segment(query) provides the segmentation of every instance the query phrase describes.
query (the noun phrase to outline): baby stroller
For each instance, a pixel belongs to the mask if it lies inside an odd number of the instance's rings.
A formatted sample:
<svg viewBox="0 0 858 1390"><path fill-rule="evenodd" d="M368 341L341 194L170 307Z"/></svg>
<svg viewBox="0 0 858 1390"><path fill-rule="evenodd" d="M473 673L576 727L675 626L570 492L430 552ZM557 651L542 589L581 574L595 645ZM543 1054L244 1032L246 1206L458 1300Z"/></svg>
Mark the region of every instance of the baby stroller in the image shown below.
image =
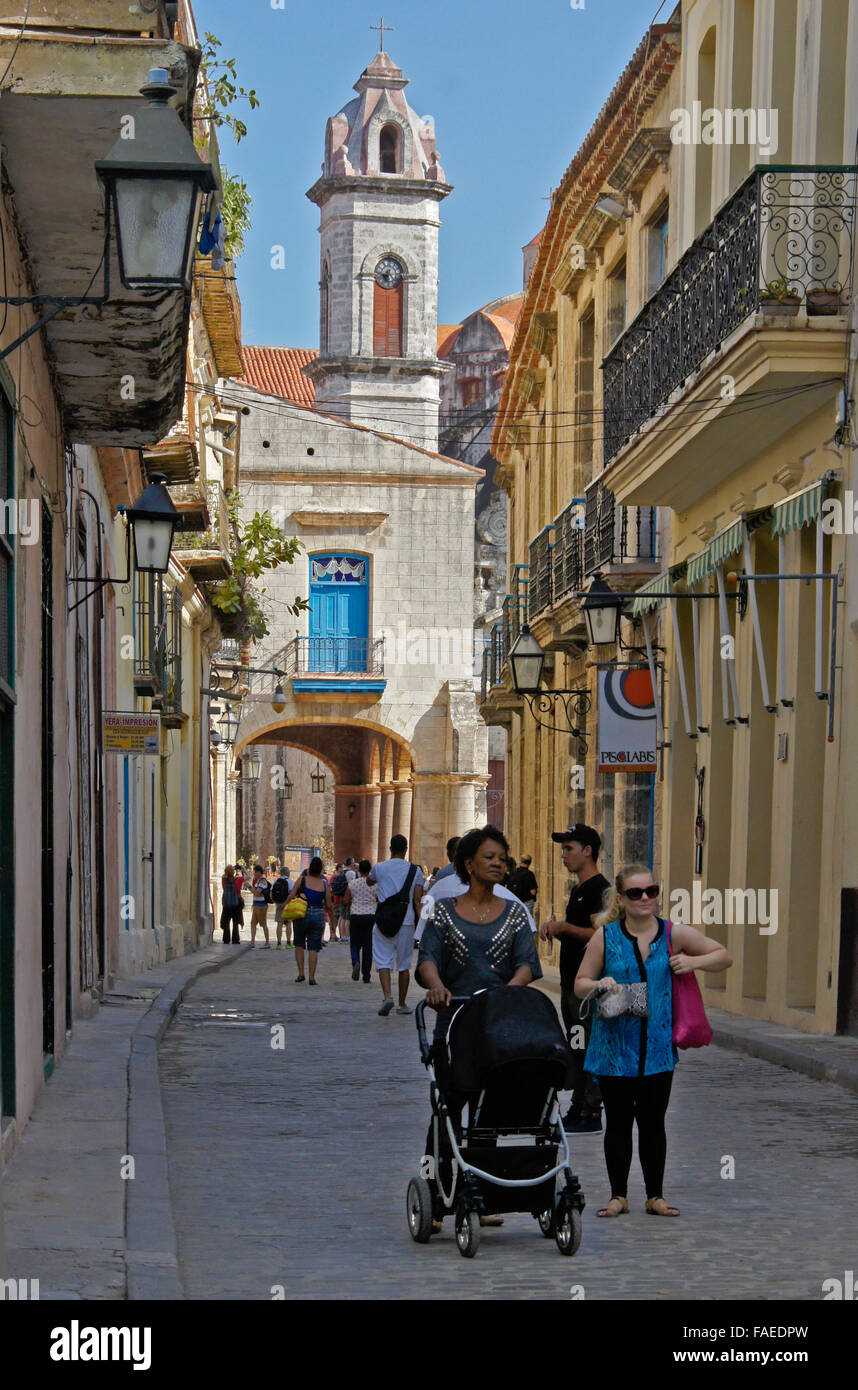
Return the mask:
<svg viewBox="0 0 858 1390"><path fill-rule="evenodd" d="M577 1177L571 1172L568 1142L560 1119L557 1092L568 1084L571 1055L550 1000L537 990L521 987L493 989L450 1001L452 1016L439 1056L428 1042L424 1023L425 999L415 1009L421 1059L429 1074L432 1109L432 1140L418 1176L409 1182L406 1208L410 1233L417 1243L429 1242L433 1221L454 1212L457 1247L465 1258L476 1256L480 1240L480 1215L530 1211L546 1239L553 1236L561 1253L571 1257L580 1246L584 1197ZM457 1115L464 1094L468 1098Z"/></svg>

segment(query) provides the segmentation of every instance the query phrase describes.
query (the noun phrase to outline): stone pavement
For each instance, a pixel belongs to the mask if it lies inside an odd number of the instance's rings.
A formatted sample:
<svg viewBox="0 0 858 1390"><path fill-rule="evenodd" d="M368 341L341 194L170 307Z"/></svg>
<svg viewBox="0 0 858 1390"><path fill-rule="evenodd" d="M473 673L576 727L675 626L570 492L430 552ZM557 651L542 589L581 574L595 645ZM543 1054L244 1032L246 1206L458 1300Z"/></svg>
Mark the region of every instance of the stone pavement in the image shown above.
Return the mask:
<svg viewBox="0 0 858 1390"><path fill-rule="evenodd" d="M39 1096L33 1114L8 1163L2 1180L8 1278L38 1280L40 1298L122 1300L127 1293L126 1200L128 1183L121 1176L121 1160L128 1152L128 1072L132 1036L163 991L187 975L223 963L223 947L213 945L188 957L173 959L135 979L117 981L92 1019L77 1021L66 1054Z"/></svg>
<svg viewBox="0 0 858 1390"><path fill-rule="evenodd" d="M821 1299L823 1280L855 1268L854 1193L858 1184L858 1150L853 1097L846 1090L716 1046L681 1058L668 1120L667 1195L684 1213L677 1222L647 1218L636 1158L630 1188L632 1215L613 1221L595 1220L595 1210L608 1196L600 1138L573 1140L573 1162L587 1197L581 1250L569 1260L542 1238L530 1216L508 1216L504 1229L483 1232L482 1249L472 1262L458 1256L450 1224L424 1248L413 1245L404 1219L405 1190L423 1151L429 1092L418 1055L413 1017L378 1018L379 987L351 981L347 947L332 944L320 957L319 989L294 984L294 953L256 950L191 988L161 1046L160 1065L174 1215L185 1295L194 1299L271 1299L281 1287L288 1299L507 1299L568 1299L574 1285L589 1299ZM285 1049L271 1049L272 1025L283 1025Z"/></svg>

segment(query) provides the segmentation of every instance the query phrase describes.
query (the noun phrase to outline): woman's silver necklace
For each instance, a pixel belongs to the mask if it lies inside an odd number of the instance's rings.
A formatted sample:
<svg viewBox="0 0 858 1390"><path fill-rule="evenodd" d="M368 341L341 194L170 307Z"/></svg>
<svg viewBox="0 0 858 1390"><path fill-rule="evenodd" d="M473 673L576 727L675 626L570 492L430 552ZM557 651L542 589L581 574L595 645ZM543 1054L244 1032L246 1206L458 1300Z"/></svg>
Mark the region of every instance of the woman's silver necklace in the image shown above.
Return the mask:
<svg viewBox="0 0 858 1390"><path fill-rule="evenodd" d="M472 904L473 910L474 910L478 920L483 923L487 920L490 913L494 905L493 899L489 904L484 913L480 913L476 907Z"/></svg>

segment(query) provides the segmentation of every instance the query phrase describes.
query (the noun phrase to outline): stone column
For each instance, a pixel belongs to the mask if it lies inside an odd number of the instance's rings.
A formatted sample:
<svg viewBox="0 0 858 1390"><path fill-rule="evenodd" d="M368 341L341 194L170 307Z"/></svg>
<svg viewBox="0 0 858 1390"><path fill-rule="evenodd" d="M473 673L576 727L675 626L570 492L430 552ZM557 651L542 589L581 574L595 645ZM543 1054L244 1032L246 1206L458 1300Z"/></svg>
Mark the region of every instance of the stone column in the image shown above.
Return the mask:
<svg viewBox="0 0 858 1390"><path fill-rule="evenodd" d="M378 859L385 859L389 857L389 847L392 834L395 790L393 784L383 784L380 789L381 800L378 839Z"/></svg>
<svg viewBox="0 0 858 1390"><path fill-rule="evenodd" d="M410 847L412 804L413 796L411 782L399 781L393 784L394 788L393 833L404 835L409 841Z"/></svg>
<svg viewBox="0 0 858 1390"><path fill-rule="evenodd" d="M360 854L375 864L378 858L379 829L381 808L381 795L378 786L366 787L364 822Z"/></svg>

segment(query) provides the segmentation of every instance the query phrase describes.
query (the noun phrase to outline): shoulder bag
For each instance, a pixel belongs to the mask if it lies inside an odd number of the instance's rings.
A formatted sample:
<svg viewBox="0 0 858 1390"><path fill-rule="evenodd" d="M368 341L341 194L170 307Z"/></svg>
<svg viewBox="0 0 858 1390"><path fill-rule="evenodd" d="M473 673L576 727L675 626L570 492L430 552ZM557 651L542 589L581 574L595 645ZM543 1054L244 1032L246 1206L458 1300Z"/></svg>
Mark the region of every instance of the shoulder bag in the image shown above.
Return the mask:
<svg viewBox="0 0 858 1390"><path fill-rule="evenodd" d="M707 1046L712 1042L713 1032L706 1015L701 992L694 971L681 975L672 974L672 1040L678 1048L685 1049ZM668 955L672 956L673 952L670 930L671 923L667 921L666 928Z"/></svg>

